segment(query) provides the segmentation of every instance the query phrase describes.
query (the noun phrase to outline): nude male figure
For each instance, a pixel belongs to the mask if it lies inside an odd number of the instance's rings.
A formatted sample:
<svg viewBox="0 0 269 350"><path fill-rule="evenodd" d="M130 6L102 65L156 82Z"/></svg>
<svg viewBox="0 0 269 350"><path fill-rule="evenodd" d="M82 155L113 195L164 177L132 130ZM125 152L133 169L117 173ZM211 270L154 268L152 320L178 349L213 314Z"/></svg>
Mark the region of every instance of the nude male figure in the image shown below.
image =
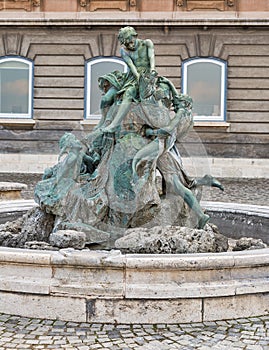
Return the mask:
<svg viewBox="0 0 269 350"><path fill-rule="evenodd" d="M155 64L154 47L153 43L150 39L142 40L137 38L137 34L133 27L123 27L119 32L118 38L122 46L121 51L121 58L125 61L129 68L129 71L126 75L121 88L120 91L117 91L117 95L121 95L122 100L117 113L111 124L103 129L103 132L114 132L120 125L120 124L128 112L132 101L139 99L139 79L142 74L150 74L157 75L155 68Z"/></svg>

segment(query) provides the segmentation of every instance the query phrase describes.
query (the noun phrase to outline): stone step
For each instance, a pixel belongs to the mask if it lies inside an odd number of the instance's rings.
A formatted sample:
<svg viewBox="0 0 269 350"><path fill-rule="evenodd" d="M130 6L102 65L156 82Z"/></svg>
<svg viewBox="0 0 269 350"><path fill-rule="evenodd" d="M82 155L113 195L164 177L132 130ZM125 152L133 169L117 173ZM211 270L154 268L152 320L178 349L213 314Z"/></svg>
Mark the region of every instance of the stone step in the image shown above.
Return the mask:
<svg viewBox="0 0 269 350"><path fill-rule="evenodd" d="M28 200L19 199L15 200L4 200L0 201L0 224L2 224L8 221L12 221L16 219L24 214L29 210L35 206L37 206L37 202L36 204L34 200Z"/></svg>
<svg viewBox="0 0 269 350"><path fill-rule="evenodd" d="M231 202L201 201L201 205L204 209L221 212L225 212L252 215L260 216L269 218L269 206L254 205L238 203Z"/></svg>
<svg viewBox="0 0 269 350"><path fill-rule="evenodd" d="M27 185L22 183L12 182L0 182L0 201L7 200L13 200L20 199L22 198L21 193L21 191L27 189Z"/></svg>

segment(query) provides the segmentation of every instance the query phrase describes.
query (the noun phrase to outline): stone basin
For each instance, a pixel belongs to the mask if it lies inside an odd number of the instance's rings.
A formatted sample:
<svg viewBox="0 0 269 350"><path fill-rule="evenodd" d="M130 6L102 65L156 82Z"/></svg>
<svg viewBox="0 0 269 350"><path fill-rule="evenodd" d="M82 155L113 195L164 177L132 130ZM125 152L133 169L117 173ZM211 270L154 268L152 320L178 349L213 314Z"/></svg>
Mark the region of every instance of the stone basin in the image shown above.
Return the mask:
<svg viewBox="0 0 269 350"><path fill-rule="evenodd" d="M221 233L231 238L238 239L242 237L252 237L262 239L269 246L269 206L264 206L222 202L201 202L202 207L204 207L211 218L211 222L217 225Z"/></svg>
<svg viewBox="0 0 269 350"><path fill-rule="evenodd" d="M43 251L0 247L0 310L4 313L29 317L56 319L78 322L107 323L122 323L126 324L141 323L183 323L211 321L265 315L269 313L269 249L221 253L167 255L156 255L122 254L118 250L100 251L65 249L58 251Z"/></svg>

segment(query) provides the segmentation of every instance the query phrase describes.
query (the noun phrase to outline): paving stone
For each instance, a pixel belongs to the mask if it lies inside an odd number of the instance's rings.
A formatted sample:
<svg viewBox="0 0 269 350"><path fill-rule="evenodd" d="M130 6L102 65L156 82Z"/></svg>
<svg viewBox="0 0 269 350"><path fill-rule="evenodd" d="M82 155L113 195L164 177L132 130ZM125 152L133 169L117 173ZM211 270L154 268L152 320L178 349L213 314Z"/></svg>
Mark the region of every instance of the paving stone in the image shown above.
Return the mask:
<svg viewBox="0 0 269 350"><path fill-rule="evenodd" d="M134 341L139 345L143 345L145 342L143 338L139 337L140 338L134 338Z"/></svg>
<svg viewBox="0 0 269 350"><path fill-rule="evenodd" d="M98 344L93 344L91 347L91 349L98 349L102 348L102 345Z"/></svg>
<svg viewBox="0 0 269 350"><path fill-rule="evenodd" d="M29 340L28 341L27 339L26 344L31 344L32 345L40 343L39 342L39 340L31 339Z"/></svg>

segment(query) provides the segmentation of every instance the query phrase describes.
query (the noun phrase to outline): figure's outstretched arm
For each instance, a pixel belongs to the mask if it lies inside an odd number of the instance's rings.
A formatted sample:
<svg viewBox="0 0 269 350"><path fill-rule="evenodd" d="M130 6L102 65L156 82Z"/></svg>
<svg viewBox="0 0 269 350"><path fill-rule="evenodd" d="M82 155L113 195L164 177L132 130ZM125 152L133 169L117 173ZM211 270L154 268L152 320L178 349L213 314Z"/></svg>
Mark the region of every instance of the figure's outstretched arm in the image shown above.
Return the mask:
<svg viewBox="0 0 269 350"><path fill-rule="evenodd" d="M146 42L145 43L147 47L148 51L148 57L150 65L150 71L152 72L156 72L155 63L155 57L154 46L153 42L149 39L148 39L144 41Z"/></svg>

